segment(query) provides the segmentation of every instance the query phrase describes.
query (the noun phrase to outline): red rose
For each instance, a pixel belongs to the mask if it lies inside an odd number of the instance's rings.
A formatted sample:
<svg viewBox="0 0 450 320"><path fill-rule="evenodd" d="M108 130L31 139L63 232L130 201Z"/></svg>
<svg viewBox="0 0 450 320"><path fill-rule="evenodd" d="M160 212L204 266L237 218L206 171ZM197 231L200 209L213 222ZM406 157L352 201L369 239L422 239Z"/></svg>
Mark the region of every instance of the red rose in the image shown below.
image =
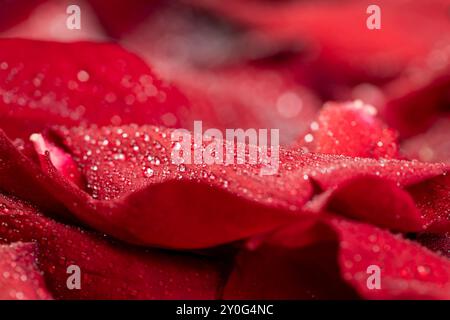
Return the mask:
<svg viewBox="0 0 450 320"><path fill-rule="evenodd" d="M436 0L429 10L437 19L421 32L426 42L413 41L401 28L387 28L378 37L358 28L352 19L362 6L353 0L339 6L303 2L295 4L255 1L250 3L185 1L175 4L133 2L123 10L123 24L115 24L117 12L98 1L91 1L90 18L97 16L108 34L127 47L134 47L145 61L114 43L78 42L74 43L0 38L0 299L450 299L450 197L449 156L443 144L448 140L448 65L437 69L423 63L443 36L429 31L449 27L438 15L443 4ZM253 142L245 142L244 164L239 162L239 154L224 164L216 152L214 163L175 162L172 153L182 147L172 138L180 129L190 137L183 155L209 151L212 143L227 145L223 139L197 141L193 121L203 121L206 129L253 128L280 128L280 143L275 174L261 175L265 162L249 163ZM206 25L210 28L200 38L222 40L212 51L200 40L197 50L170 56L172 46L193 50L174 35L181 30L189 39ZM31 5L0 27L5 32L18 33L28 12L32 17L42 12ZM68 268L75 267L81 272L80 289L70 287ZM333 35L320 26L320 19L339 22L339 28ZM199 27L197 17L208 14L223 17L225 26L206 19ZM400 15L398 6L385 3L386 20ZM409 24L409 18L421 18L423 7L414 3L411 14L401 22ZM309 39L300 51L298 33ZM145 33L156 45L150 48L142 38ZM355 41L346 41L344 33L350 30ZM228 31L238 20L242 30ZM313 56L318 45L327 50ZM331 98L347 102L321 103ZM379 56L387 46L390 56ZM373 71L382 67L387 68L383 74ZM242 146L233 142L233 153Z"/></svg>

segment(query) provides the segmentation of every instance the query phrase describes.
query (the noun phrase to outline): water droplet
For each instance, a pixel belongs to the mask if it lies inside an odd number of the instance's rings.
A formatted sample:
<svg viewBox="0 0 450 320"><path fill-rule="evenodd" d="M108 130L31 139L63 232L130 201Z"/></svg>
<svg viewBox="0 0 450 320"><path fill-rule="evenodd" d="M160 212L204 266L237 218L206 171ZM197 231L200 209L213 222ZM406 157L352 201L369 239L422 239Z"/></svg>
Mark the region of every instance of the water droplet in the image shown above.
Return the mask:
<svg viewBox="0 0 450 320"><path fill-rule="evenodd" d="M418 266L417 267L417 271L421 276L425 276L429 274L431 270L429 266L424 265L420 265Z"/></svg>
<svg viewBox="0 0 450 320"><path fill-rule="evenodd" d="M178 142L177 141L174 145L173 149L176 150L180 150L181 148L181 144Z"/></svg>
<svg viewBox="0 0 450 320"><path fill-rule="evenodd" d="M151 168L146 168L144 171L144 175L147 177L152 177L154 172Z"/></svg>
<svg viewBox="0 0 450 320"><path fill-rule="evenodd" d="M311 134L306 134L304 138L305 142L310 143L314 140L314 136Z"/></svg>
<svg viewBox="0 0 450 320"><path fill-rule="evenodd" d="M117 153L119 154L114 154L113 158L115 159L113 160L123 160L125 159L125 155L121 153Z"/></svg>
<svg viewBox="0 0 450 320"><path fill-rule="evenodd" d="M312 121L314 122L311 122L310 127L312 131L317 131L319 129L319 125L316 121Z"/></svg>
<svg viewBox="0 0 450 320"><path fill-rule="evenodd" d="M77 79L81 82L86 82L88 81L90 76L89 73L84 70L80 70L77 74Z"/></svg>

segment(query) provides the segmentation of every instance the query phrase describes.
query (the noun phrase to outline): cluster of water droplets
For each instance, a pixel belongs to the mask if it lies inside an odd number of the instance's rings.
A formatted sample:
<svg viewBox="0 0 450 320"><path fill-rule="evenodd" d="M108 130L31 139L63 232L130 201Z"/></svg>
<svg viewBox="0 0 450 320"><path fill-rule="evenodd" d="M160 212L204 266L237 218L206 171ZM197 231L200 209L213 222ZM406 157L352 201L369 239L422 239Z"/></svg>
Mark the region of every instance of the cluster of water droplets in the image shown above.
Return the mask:
<svg viewBox="0 0 450 320"><path fill-rule="evenodd" d="M109 200L140 189L152 184L173 180L185 180L205 184L227 190L250 199L274 205L282 205L287 206L292 210L297 210L306 200L309 195L309 182L303 180L299 181L293 176L283 174L287 170L282 169L277 175L260 177L261 164L252 164L248 163L250 149L246 148L243 156L236 152L234 162L229 164L222 163L208 164L202 161L195 163L194 156L194 148L200 153L204 152L208 143L198 144L192 135L192 161L187 163L183 161L177 162L173 161L171 153L182 148L180 142L171 140L172 130L151 126L142 126L131 125L119 127L85 128L60 129L60 133L64 143L70 150L87 180L87 189L95 199ZM243 157L243 164L238 164L238 157ZM219 156L213 152L212 156L219 160ZM226 143L221 140L216 143Z"/></svg>
<svg viewBox="0 0 450 320"><path fill-rule="evenodd" d="M444 275L442 266L433 270L430 264L437 262L439 258L430 259L430 263L426 262L427 258L423 253L423 249L417 243L403 238L401 234L394 234L369 226L359 225L341 219L333 220L333 224L342 238L340 245L341 255L342 259L341 264L344 279L360 281L365 283L368 276L367 269L368 265L375 265L381 268L382 272L380 276L382 281L390 277L389 281L395 281L398 290L407 290L410 285L415 281L430 281L434 277L438 278Z"/></svg>
<svg viewBox="0 0 450 320"><path fill-rule="evenodd" d="M131 125L122 127L61 128L60 132L63 142L73 155L87 181L87 188L95 199L110 200L143 188L152 184L165 182L171 180L184 180L198 182L221 188L256 201L297 210L311 197L311 179L319 183L324 189L331 188L353 177L364 175L373 175L393 181L399 186L404 186L427 177L443 173L444 166L437 164L425 164L415 161L376 159L307 153L300 149L280 149L280 164L278 172L271 176L259 176L261 164L237 164L237 160L231 164L218 164L194 163L194 147L204 151L206 143L198 146L192 136L192 163L173 162L171 153L181 148L180 142L171 140L172 130L153 126L143 126ZM244 157L248 157L248 147Z"/></svg>
<svg viewBox="0 0 450 320"><path fill-rule="evenodd" d="M43 114L49 114L52 118L52 124L81 123L97 123L119 125L134 119L144 122L158 121L167 126L172 126L176 124L178 119L168 108L160 109L152 108L170 102L175 108L182 107L177 105L179 96L170 86L155 79L153 75L145 72L124 72L120 74L117 70L130 69L123 60L116 62L119 66L106 64L96 66L96 68L73 68L60 72L58 64L53 65L48 62L36 61L33 65L23 62L0 60L0 100L12 116L29 116L29 112L43 112L41 121L48 119ZM110 77L114 79L114 83L104 80ZM141 115L137 117L132 113Z"/></svg>
<svg viewBox="0 0 450 320"><path fill-rule="evenodd" d="M82 104L72 105L70 100L67 96L59 94L57 90L52 90L48 87L61 88L66 80L58 77L54 78L48 78L44 71L35 73L33 77L24 80L22 79L26 74L25 64L21 63L15 64L4 61L0 63L0 81L2 81L0 88L0 98L4 104L8 106L12 105L19 108L45 111L75 121L79 121L86 111L86 107ZM72 74L73 80L66 81L67 90L77 90L80 83L88 81L89 75L86 71L81 70L76 74Z"/></svg>

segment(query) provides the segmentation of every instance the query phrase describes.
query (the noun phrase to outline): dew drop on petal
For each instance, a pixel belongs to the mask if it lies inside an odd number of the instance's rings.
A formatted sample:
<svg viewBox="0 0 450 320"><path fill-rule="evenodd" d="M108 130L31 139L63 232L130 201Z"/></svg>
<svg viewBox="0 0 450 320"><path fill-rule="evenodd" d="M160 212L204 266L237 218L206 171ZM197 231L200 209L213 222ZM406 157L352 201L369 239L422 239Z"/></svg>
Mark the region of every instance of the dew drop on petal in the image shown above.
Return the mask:
<svg viewBox="0 0 450 320"><path fill-rule="evenodd" d="M154 172L151 168L146 168L144 171L144 175L147 177L152 177Z"/></svg>
<svg viewBox="0 0 450 320"><path fill-rule="evenodd" d="M84 70L80 70L77 74L77 79L81 82L86 82L88 81L90 76L89 73Z"/></svg>
<svg viewBox="0 0 450 320"><path fill-rule="evenodd" d="M314 138L312 134L306 134L304 138L305 142L310 143L314 140Z"/></svg>

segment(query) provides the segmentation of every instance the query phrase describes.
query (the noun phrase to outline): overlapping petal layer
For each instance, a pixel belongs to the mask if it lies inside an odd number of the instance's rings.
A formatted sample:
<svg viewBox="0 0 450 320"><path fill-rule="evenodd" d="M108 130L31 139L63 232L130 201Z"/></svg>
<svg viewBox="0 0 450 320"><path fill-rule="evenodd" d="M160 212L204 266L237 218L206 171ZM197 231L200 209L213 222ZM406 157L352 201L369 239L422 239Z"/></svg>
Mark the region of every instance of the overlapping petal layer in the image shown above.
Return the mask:
<svg viewBox="0 0 450 320"><path fill-rule="evenodd" d="M230 277L224 291L224 297L230 299L296 299L303 298L324 299L329 298L342 299L359 297L369 299L449 299L449 260L433 253L413 242L366 224L352 222L336 218L325 217L322 224L306 231L302 225L293 225L278 230L263 239L248 241L247 248L238 255L235 268ZM380 288L369 287L370 277L373 273L371 266L378 268L381 284Z"/></svg>
<svg viewBox="0 0 450 320"><path fill-rule="evenodd" d="M27 297L32 299L49 297L38 272L37 267L43 272L46 284L53 297L60 299L217 299L222 278L221 263L210 258L181 253L167 252L155 249L142 249L123 245L101 235L72 226L66 225L44 216L34 208L16 199L0 195L0 237L3 243L14 243L18 241L33 242L33 246L25 244L13 247L2 246L0 250L2 257L2 271L11 273L3 285L3 279L0 286L6 285L6 294L14 289L16 294L22 290L23 298ZM69 289L66 282L71 273L66 272L71 264L80 268L81 290ZM15 261L18 263L16 268L5 269ZM8 283L9 278L14 282Z"/></svg>

